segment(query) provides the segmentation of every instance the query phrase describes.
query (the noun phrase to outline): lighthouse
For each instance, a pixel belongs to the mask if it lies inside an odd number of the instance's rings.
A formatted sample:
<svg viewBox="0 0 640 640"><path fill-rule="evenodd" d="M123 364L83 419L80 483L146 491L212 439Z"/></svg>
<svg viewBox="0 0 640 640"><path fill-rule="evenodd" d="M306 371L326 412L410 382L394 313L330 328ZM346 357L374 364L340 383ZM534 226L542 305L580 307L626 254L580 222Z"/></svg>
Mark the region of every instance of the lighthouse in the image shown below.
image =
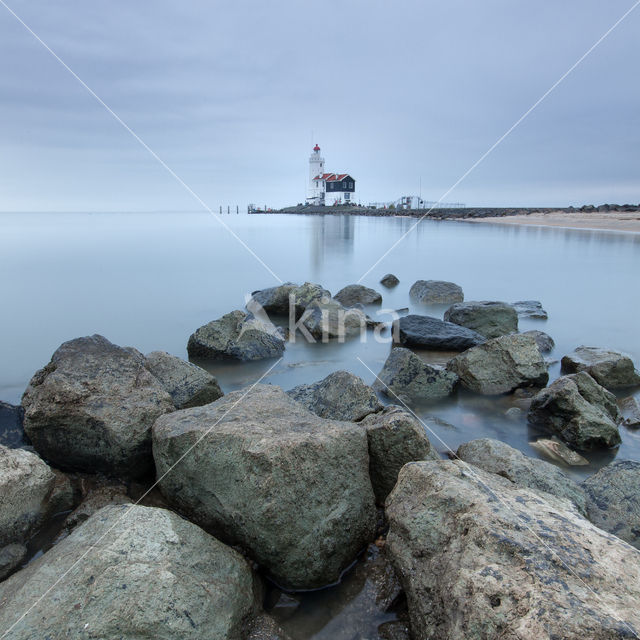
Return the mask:
<svg viewBox="0 0 640 640"><path fill-rule="evenodd" d="M324 205L324 182L322 178L324 173L324 159L320 154L320 148L317 143L314 147L309 159L309 184L307 202L314 205Z"/></svg>

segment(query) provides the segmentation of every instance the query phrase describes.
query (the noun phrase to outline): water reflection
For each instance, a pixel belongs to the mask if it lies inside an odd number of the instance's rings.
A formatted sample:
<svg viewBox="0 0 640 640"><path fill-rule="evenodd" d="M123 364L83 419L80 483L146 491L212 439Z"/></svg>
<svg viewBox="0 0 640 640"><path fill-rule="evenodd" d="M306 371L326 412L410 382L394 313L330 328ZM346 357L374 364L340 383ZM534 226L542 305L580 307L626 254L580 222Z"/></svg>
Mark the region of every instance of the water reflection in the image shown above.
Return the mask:
<svg viewBox="0 0 640 640"><path fill-rule="evenodd" d="M320 273L327 258L334 259L344 259L353 252L355 220L353 216L344 216L322 215L310 217L312 221L310 238L311 258L313 267Z"/></svg>

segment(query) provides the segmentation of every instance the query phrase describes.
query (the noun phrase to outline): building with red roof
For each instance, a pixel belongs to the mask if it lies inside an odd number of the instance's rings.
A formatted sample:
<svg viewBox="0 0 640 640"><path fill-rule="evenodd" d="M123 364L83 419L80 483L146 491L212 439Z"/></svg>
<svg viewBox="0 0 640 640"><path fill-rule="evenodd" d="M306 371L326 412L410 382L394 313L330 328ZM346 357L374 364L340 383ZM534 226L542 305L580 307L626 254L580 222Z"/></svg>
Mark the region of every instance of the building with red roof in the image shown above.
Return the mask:
<svg viewBox="0 0 640 640"><path fill-rule="evenodd" d="M309 183L307 203L321 206L325 205L330 206L340 204L347 204L355 201L355 180L349 173L327 173L324 169L324 159L320 154L320 147L316 144L309 159Z"/></svg>

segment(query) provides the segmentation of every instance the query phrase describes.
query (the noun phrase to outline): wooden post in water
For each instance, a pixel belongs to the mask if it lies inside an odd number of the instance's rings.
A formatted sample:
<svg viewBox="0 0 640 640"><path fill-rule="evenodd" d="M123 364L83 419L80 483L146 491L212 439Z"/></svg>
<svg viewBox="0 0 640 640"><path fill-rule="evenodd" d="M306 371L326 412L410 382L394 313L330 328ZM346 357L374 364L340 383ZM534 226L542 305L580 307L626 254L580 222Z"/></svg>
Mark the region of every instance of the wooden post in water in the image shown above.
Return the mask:
<svg viewBox="0 0 640 640"><path fill-rule="evenodd" d="M220 204L219 211L221 215L222 213L222 207Z"/></svg>

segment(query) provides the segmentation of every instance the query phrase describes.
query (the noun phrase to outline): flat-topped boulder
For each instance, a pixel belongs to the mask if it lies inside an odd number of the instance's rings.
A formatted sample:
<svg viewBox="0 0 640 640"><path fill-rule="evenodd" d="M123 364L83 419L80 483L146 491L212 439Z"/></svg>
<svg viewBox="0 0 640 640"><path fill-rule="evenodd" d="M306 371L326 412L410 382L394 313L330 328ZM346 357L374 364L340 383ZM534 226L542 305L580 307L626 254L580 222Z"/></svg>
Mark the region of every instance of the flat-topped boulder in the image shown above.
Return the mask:
<svg viewBox="0 0 640 640"><path fill-rule="evenodd" d="M235 310L199 328L189 338L187 350L190 357L220 360L233 360L248 361L279 357L284 353L285 341L281 332L272 324L240 310Z"/></svg>
<svg viewBox="0 0 640 640"><path fill-rule="evenodd" d="M287 392L289 396L320 417L338 420L358 421L371 413L375 413L383 408L374 390L364 383L362 379L346 371L336 371L317 383L306 385L300 385Z"/></svg>
<svg viewBox="0 0 640 640"><path fill-rule="evenodd" d="M588 505L588 517L595 525L640 549L640 462L627 460L612 462L584 481L583 486L589 498Z"/></svg>
<svg viewBox="0 0 640 640"><path fill-rule="evenodd" d="M175 409L172 399L159 380L146 369L144 356L134 349L117 346L99 335L67 341L57 349L48 365L34 375L25 391L22 402L25 411L24 428L34 447L45 459L62 468L94 473L100 471L120 476L137 477L149 472L153 465L151 453L151 428L157 417Z"/></svg>
<svg viewBox="0 0 640 640"><path fill-rule="evenodd" d="M145 359L145 366L160 382L171 397L175 406L180 409L207 404L224 395L215 377L200 367L162 351L155 351L148 354Z"/></svg>
<svg viewBox="0 0 640 640"><path fill-rule="evenodd" d="M447 369L457 374L463 386L474 392L486 395L496 395L510 392L521 387L542 387L548 383L547 367L533 337L520 334L513 334L495 338L472 348L456 356L447 363Z"/></svg>
<svg viewBox="0 0 640 640"><path fill-rule="evenodd" d="M563 357L561 363L563 372L571 373L585 371L599 384L608 389L614 389L640 385L640 375L636 369L630 357L620 352L596 347L580 346L573 352Z"/></svg>
<svg viewBox="0 0 640 640"><path fill-rule="evenodd" d="M388 288L392 288L398 285L400 281L394 274L390 273L382 277L379 283Z"/></svg>
<svg viewBox="0 0 640 640"><path fill-rule="evenodd" d="M394 347L372 387L386 396L393 402L403 402L409 404L413 404L441 399L450 395L454 390L458 382L457 374L424 362L421 358L408 349L400 347Z"/></svg>
<svg viewBox="0 0 640 640"><path fill-rule="evenodd" d="M163 494L177 509L224 541L242 546L278 584L291 589L317 588L334 582L373 536L376 519L373 493L370 480L367 433L359 424L324 419L307 410L278 387L258 384L249 390L233 392L208 405L175 412L158 420L154 426L154 456Z"/></svg>
<svg viewBox="0 0 640 640"><path fill-rule="evenodd" d="M443 304L461 302L465 299L462 288L458 285L452 282L433 280L418 280L411 286L410 293L411 298L418 302L432 304Z"/></svg>
<svg viewBox="0 0 640 640"><path fill-rule="evenodd" d="M587 511L587 497L583 488L564 473L556 466L540 459L528 457L518 450L503 442L493 439L483 438L470 441L460 446L457 451L458 458L491 473L496 474L513 482L515 486L553 495L567 500L574 504L581 514L586 515Z"/></svg>
<svg viewBox="0 0 640 640"><path fill-rule="evenodd" d="M483 343L486 339L478 333L472 330L454 323L445 321L429 316L410 314L394 321L393 326L394 340L405 346L431 350L446 351L463 351L469 348Z"/></svg>
<svg viewBox="0 0 640 640"><path fill-rule="evenodd" d="M528 420L532 425L556 434L566 442L580 450L588 450L618 446L621 440L618 428L620 417L616 403L615 396L599 385L585 372L560 377L548 387L542 390L533 398L528 414Z"/></svg>
<svg viewBox="0 0 640 640"><path fill-rule="evenodd" d="M364 332L369 324L369 320L364 312L357 308L345 308L339 301L329 298L324 298L310 302L302 316L301 322L313 339L325 341L331 339L341 340L359 335Z"/></svg>
<svg viewBox="0 0 640 640"><path fill-rule="evenodd" d="M531 300L527 300L523 301L518 301L511 304L516 310L519 317L524 318L539 319L544 320L548 319L548 313L543 307L541 301Z"/></svg>
<svg viewBox="0 0 640 640"><path fill-rule="evenodd" d="M378 413L369 415L360 423L367 431L370 460L370 475L377 502L382 505L395 485L401 468L408 462L441 458L427 437L424 427L417 418L401 407L392 405Z"/></svg>
<svg viewBox="0 0 640 640"><path fill-rule="evenodd" d="M244 638L246 624L254 612L257 595L251 570L246 560L238 553L179 516L167 510L123 504L102 509L41 557L0 585L0 628L14 640L31 640L35 638L115 638L129 640L144 638L171 640L178 638L237 640Z"/></svg>
<svg viewBox="0 0 640 640"><path fill-rule="evenodd" d="M504 302L492 301L468 301L454 304L445 311L444 320L466 327L475 331L486 338L492 338L516 332L518 328L518 317L514 307Z"/></svg>
<svg viewBox="0 0 640 640"><path fill-rule="evenodd" d="M333 296L335 300L339 301L343 306L348 307L354 306L359 304L366 305L380 304L382 301L382 295L373 289L359 284L352 284L346 286Z"/></svg>
<svg viewBox="0 0 640 640"><path fill-rule="evenodd" d="M610 640L633 637L640 626L640 613L637 604L640 593L640 552L588 522L564 500L518 487L505 479L459 461L413 462L402 468L396 487L387 500L386 511L390 525L386 548L406 592L413 637L446 640L509 638L536 640L543 638Z"/></svg>

